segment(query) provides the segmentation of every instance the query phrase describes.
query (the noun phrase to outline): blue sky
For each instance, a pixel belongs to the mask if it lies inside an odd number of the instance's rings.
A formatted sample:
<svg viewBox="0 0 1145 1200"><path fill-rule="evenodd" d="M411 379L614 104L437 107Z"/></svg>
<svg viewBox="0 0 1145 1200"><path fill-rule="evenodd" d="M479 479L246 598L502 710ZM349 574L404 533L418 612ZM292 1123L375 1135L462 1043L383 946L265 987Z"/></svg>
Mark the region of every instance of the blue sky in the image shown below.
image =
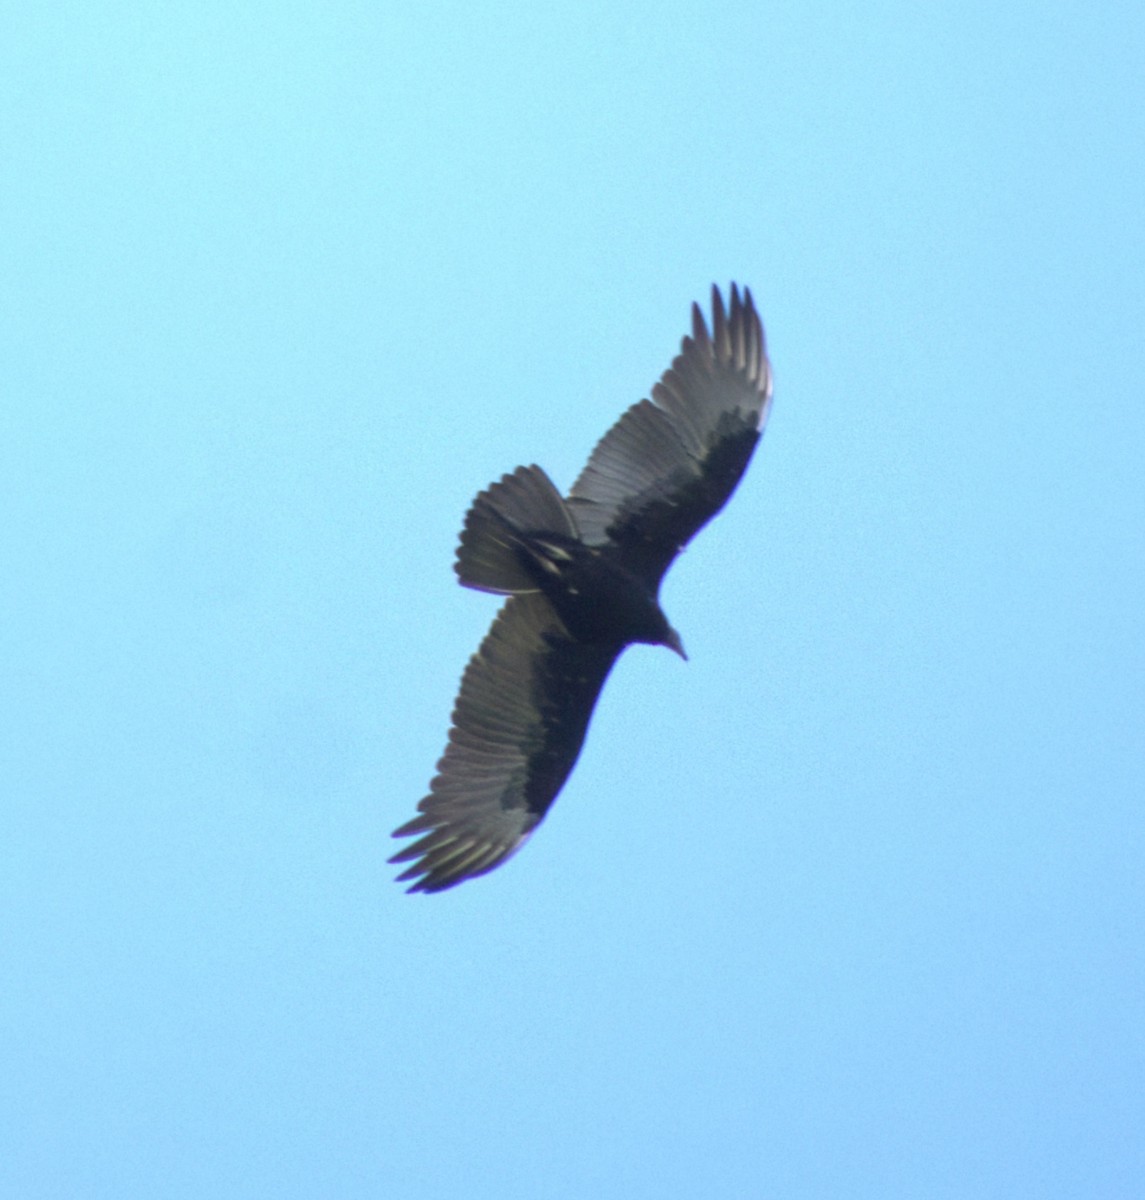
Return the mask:
<svg viewBox="0 0 1145 1200"><path fill-rule="evenodd" d="M0 612L0 964L0 1195L31 1198L162 1197L1132 1197L1145 1189L1145 959L1143 578L1145 21L1139 5L691 4L233 4L16 6L0 49L3 185L0 195ZM527 849L502 870L437 898L409 897L392 881L390 830L413 814L442 749L456 684L497 605L454 584L452 546L471 495L507 469L535 461L568 488L598 437L671 361L693 300L733 278L752 287L767 326L777 383L772 423L736 499L676 564L661 598L692 659L639 646L614 671L572 781Z"/></svg>

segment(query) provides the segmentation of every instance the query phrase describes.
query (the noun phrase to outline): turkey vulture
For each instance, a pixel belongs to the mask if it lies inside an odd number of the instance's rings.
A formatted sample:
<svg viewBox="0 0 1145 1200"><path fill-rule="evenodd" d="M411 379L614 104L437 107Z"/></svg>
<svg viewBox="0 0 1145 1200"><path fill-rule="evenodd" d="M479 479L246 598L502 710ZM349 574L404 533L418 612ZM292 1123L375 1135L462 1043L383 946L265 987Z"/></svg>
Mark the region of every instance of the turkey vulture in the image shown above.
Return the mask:
<svg viewBox="0 0 1145 1200"><path fill-rule="evenodd" d="M742 476L763 429L771 399L771 376L762 327L750 293L731 286L729 308L713 286L711 333L697 304L692 307L692 334L648 398L630 407L603 438L565 499L539 466L519 467L477 495L465 519L454 568L463 586L509 596L463 675L447 746L418 815L395 831L394 837L422 836L390 859L394 864L415 860L397 879L413 882L408 891L438 892L491 870L519 850L547 813L578 758L598 695L618 655L633 641L667 646L685 658L682 642L657 603L660 580L680 550L725 504Z"/></svg>

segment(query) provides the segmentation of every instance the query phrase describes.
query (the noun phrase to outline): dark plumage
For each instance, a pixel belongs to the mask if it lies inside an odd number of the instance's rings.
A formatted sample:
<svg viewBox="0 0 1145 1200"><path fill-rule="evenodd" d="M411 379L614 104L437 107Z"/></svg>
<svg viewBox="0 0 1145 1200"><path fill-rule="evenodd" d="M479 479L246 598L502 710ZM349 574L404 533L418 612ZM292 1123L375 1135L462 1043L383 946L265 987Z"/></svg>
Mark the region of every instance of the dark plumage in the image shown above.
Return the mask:
<svg viewBox="0 0 1145 1200"><path fill-rule="evenodd" d="M510 596L464 673L444 756L417 816L396 830L394 837L422 836L390 860L413 863L398 879L414 881L409 891L438 892L496 867L522 846L547 812L576 762L600 688L621 651L632 642L666 645L684 657L682 645L656 600L661 580L677 553L727 501L745 470L771 407L771 378L763 332L749 289L741 295L733 283L728 308L713 287L711 333L697 305L693 305L693 331L651 395L628 409L598 444L566 499L539 466L520 467L477 495L464 523L455 568L463 586Z"/></svg>

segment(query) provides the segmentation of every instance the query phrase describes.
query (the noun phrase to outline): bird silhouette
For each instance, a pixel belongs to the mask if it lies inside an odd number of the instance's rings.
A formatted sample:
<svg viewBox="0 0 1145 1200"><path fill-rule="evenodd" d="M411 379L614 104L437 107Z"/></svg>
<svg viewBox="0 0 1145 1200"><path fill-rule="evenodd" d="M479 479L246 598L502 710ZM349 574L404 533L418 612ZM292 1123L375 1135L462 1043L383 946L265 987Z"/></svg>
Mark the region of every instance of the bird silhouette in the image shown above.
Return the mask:
<svg viewBox="0 0 1145 1200"><path fill-rule="evenodd" d="M389 861L414 864L397 877L413 892L438 892L494 869L520 849L544 817L576 763L601 688L620 653L633 642L664 645L685 658L683 644L658 604L661 578L681 549L726 503L747 467L768 415L773 387L764 334L751 294L732 283L728 306L713 286L711 331L697 305L692 308L692 334L647 398L630 407L603 437L566 498L538 465L519 467L477 495L466 517L454 568L466 587L509 596L464 672L444 755L417 815L395 831L394 837L419 837Z"/></svg>

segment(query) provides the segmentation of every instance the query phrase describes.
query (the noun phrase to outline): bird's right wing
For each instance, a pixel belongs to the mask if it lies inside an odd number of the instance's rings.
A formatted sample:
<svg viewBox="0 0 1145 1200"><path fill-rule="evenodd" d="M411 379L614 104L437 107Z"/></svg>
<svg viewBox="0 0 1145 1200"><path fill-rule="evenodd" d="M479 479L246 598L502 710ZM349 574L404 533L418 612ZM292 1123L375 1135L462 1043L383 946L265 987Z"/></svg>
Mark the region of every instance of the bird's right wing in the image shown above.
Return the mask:
<svg viewBox="0 0 1145 1200"><path fill-rule="evenodd" d="M677 553L725 504L746 468L767 417L771 399L771 375L762 325L748 288L742 294L733 283L727 309L717 288L712 288L712 328L710 332L698 307L693 305L693 334L683 340L681 351L653 389L652 396L630 407L601 439L570 492L569 503L584 540L591 545L611 545L625 565L654 589Z"/></svg>
<svg viewBox="0 0 1145 1200"><path fill-rule="evenodd" d="M520 848L543 818L576 762L598 694L619 652L618 648L574 642L546 599L537 593L510 597L465 670L453 714L449 740L428 796L419 803L419 815L394 832L397 837L424 835L389 860L397 864L416 860L398 879L414 880L409 891L436 892L493 869Z"/></svg>

